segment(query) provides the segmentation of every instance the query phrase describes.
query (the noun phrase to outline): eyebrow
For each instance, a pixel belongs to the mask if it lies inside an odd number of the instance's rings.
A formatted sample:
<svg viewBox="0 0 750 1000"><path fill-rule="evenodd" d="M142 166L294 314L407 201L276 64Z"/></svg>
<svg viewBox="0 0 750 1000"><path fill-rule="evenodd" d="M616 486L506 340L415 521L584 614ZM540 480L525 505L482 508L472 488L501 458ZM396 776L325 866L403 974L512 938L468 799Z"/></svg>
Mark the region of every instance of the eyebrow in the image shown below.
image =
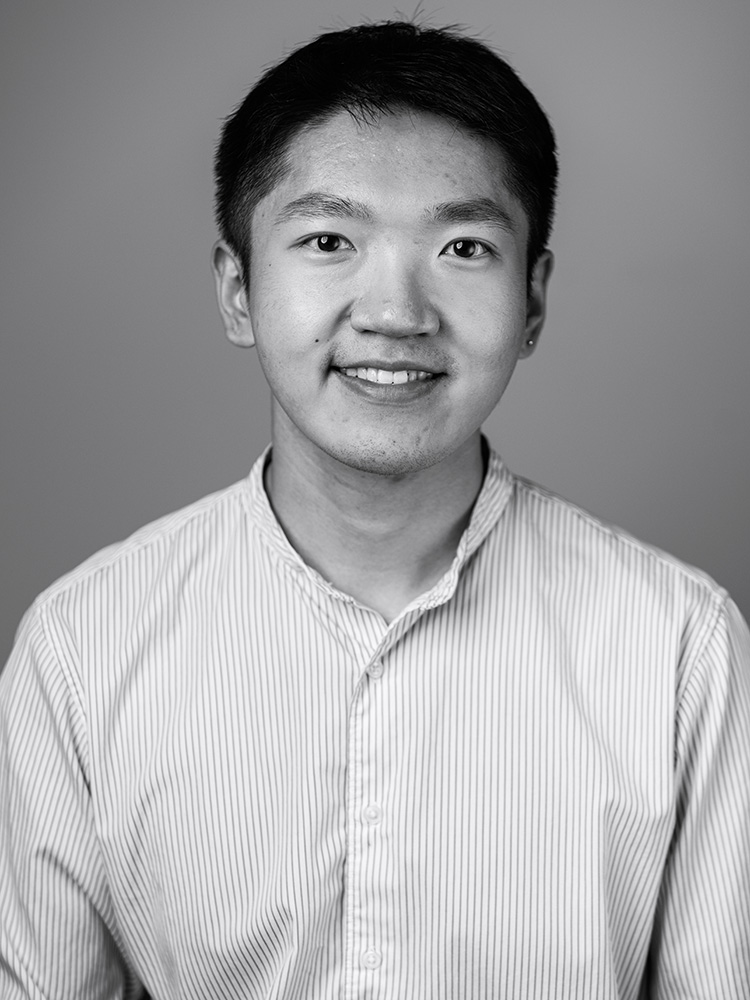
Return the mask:
<svg viewBox="0 0 750 1000"><path fill-rule="evenodd" d="M368 222L373 220L372 212L364 203L333 195L320 192L311 192L303 195L286 204L278 213L276 217L276 222L281 223L300 218L313 218L322 216L345 219L355 219Z"/></svg>
<svg viewBox="0 0 750 1000"><path fill-rule="evenodd" d="M431 220L444 223L488 223L496 225L513 235L517 233L517 226L511 214L497 202L489 198L482 198L445 202L432 208L427 214Z"/></svg>
<svg viewBox="0 0 750 1000"><path fill-rule="evenodd" d="M323 192L308 192L285 205L276 215L276 223L283 223L300 218L316 218L324 216L329 218L350 219L367 222L373 221L373 213L365 203ZM427 210L424 214L427 221L452 224L461 223L489 223L498 226L512 235L517 233L517 226L511 214L497 202L489 198L479 198L443 202Z"/></svg>

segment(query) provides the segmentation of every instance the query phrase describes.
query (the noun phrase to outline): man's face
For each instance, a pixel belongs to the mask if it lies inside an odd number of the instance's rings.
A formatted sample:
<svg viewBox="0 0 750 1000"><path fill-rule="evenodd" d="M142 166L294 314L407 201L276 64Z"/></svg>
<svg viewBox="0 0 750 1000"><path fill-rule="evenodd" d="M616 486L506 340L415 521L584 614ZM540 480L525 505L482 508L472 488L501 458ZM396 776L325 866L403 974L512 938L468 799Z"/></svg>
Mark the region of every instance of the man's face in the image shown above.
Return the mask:
<svg viewBox="0 0 750 1000"><path fill-rule="evenodd" d="M505 184L503 155L493 144L458 131L451 122L420 113L385 115L372 124L358 124L346 111L296 137L288 152L289 171L276 188L259 203L253 215L249 290L245 315L228 319L229 336L244 344L253 339L273 395L274 440L314 458L324 454L355 469L389 475L417 472L477 444L480 425L499 401L528 338L540 330L550 261L542 259L527 299L526 260L528 225L524 210Z"/></svg>

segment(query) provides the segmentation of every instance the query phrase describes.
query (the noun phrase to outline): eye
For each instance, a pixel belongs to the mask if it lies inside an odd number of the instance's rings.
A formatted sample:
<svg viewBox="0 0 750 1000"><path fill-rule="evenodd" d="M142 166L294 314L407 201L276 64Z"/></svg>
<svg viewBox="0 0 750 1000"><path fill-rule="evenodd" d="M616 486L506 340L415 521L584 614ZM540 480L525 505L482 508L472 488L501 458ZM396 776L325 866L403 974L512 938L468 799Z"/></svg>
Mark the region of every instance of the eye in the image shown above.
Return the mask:
<svg viewBox="0 0 750 1000"><path fill-rule="evenodd" d="M477 240L471 239L461 239L453 241L447 246L443 252L450 256L456 256L462 259L469 259L486 256L492 252L484 243Z"/></svg>
<svg viewBox="0 0 750 1000"><path fill-rule="evenodd" d="M352 244L347 240L341 236L329 233L325 233L310 237L302 244L316 251L324 253L332 253L346 249L353 249Z"/></svg>

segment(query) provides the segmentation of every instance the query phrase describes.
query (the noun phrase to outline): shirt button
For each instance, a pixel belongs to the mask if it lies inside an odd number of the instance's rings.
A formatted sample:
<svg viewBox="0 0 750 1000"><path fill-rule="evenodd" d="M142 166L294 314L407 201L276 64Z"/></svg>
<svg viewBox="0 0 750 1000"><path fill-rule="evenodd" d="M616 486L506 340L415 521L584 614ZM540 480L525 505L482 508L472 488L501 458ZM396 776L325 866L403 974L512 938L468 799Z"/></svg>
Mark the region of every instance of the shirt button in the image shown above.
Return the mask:
<svg viewBox="0 0 750 1000"><path fill-rule="evenodd" d="M382 677L384 670L384 666L382 660L377 660L369 666L368 671L370 677L376 679Z"/></svg>
<svg viewBox="0 0 750 1000"><path fill-rule="evenodd" d="M368 825L375 825L381 822L382 816L382 811L380 807L373 803L371 803L364 807L362 814L365 821Z"/></svg>
<svg viewBox="0 0 750 1000"><path fill-rule="evenodd" d="M363 953L362 958L363 965L367 968L373 970L379 968L382 962L382 954L375 948L372 947Z"/></svg>

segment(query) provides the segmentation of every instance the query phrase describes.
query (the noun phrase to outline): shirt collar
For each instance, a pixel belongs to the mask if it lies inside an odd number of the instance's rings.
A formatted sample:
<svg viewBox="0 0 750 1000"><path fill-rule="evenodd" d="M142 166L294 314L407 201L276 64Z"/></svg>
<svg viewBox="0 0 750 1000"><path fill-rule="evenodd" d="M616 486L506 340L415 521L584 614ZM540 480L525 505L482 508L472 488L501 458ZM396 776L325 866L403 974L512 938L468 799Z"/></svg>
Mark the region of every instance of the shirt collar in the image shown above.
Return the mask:
<svg viewBox="0 0 750 1000"><path fill-rule="evenodd" d="M502 516L510 499L513 487L513 476L483 435L482 446L485 462L485 475L467 526L460 540L453 562L441 579L415 602L422 610L442 604L450 598L455 590L461 573L467 562L482 544ZM268 445L255 462L246 481L246 498L248 510L264 541L287 568L296 574L303 574L332 596L350 603L355 600L336 588L306 563L289 542L272 508L264 486L264 473L271 456L271 445Z"/></svg>

